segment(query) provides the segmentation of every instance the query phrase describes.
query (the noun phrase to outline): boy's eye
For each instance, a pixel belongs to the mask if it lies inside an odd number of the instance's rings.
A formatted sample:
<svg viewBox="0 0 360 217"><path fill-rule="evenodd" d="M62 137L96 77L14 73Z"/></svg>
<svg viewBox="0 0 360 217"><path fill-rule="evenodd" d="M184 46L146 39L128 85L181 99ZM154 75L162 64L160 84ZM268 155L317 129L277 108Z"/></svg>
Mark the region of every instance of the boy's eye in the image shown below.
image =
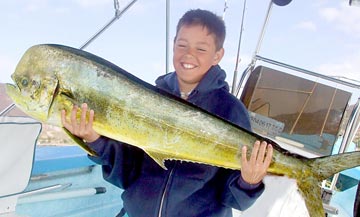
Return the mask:
<svg viewBox="0 0 360 217"><path fill-rule="evenodd" d="M206 52L207 50L203 48L197 48L198 51L202 52Z"/></svg>
<svg viewBox="0 0 360 217"><path fill-rule="evenodd" d="M183 48L187 46L183 44L182 44L178 44L177 46L181 48Z"/></svg>

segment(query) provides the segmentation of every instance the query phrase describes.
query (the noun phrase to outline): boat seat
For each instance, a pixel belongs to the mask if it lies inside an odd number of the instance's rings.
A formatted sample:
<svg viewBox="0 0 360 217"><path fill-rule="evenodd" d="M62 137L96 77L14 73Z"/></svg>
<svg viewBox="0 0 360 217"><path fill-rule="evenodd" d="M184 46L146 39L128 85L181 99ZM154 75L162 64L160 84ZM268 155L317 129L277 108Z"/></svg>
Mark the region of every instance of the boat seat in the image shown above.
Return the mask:
<svg viewBox="0 0 360 217"><path fill-rule="evenodd" d="M42 128L41 123L29 117L0 117L0 194L0 217L18 216L15 211L18 197L26 188L29 182L32 170L36 143Z"/></svg>

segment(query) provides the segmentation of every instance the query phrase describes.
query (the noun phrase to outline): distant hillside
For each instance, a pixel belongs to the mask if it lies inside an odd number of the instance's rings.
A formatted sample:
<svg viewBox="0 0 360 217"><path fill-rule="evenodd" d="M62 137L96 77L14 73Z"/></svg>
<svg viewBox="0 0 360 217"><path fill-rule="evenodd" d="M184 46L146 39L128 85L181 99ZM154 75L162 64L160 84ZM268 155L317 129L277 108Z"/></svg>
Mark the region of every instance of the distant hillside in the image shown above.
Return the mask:
<svg viewBox="0 0 360 217"><path fill-rule="evenodd" d="M40 136L38 140L38 145L57 145L61 146L66 145L73 145L74 143L65 133L61 128L53 126L46 124L42 123L42 131ZM5 84L1 83L0 84L0 112L2 111L13 103L9 96L6 94L5 89ZM19 109L15 107L5 116L27 116L26 114Z"/></svg>

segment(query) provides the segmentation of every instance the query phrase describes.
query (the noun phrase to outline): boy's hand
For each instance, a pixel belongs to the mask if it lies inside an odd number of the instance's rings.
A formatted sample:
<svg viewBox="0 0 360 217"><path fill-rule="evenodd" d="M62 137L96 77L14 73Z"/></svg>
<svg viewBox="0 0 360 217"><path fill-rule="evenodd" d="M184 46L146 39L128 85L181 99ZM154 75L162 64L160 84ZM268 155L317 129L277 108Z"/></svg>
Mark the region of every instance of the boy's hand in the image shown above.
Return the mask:
<svg viewBox="0 0 360 217"><path fill-rule="evenodd" d="M271 145L264 141L260 144L260 141L256 141L253 148L249 161L247 159L247 147L245 146L242 147L242 158L241 175L244 181L248 183L249 184L257 184L261 182L267 173L267 170L271 162L273 153L273 149Z"/></svg>
<svg viewBox="0 0 360 217"><path fill-rule="evenodd" d="M86 103L83 103L81 107L82 110L79 124L78 121L76 117L77 109L78 111L78 106L74 105L71 114L70 122L69 123L66 119L66 111L62 109L61 115L62 125L74 135L86 141L87 142L92 142L96 140L101 136L93 130L94 111L92 110L89 111L89 119L87 122L86 117L88 111L88 107Z"/></svg>

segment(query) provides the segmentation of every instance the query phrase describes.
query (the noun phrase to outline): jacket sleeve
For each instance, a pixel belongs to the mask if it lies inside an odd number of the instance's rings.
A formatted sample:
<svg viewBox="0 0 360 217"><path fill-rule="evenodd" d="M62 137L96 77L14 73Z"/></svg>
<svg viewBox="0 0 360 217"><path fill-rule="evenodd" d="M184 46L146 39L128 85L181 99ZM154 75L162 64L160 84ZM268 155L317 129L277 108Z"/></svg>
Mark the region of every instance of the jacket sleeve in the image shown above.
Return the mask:
<svg viewBox="0 0 360 217"><path fill-rule="evenodd" d="M264 186L263 182L258 183L260 184L253 185L246 183L241 177L240 172L234 170L227 180L226 188L223 192L222 199L224 205L240 210L245 210L251 206L264 191Z"/></svg>
<svg viewBox="0 0 360 217"><path fill-rule="evenodd" d="M102 165L103 175L104 179L109 182L123 189L127 188L138 175L142 161L143 157L143 151L133 146L102 136L97 140L91 143L88 143L89 147L93 149L98 155L97 157L92 156L88 156L91 160L98 164Z"/></svg>

